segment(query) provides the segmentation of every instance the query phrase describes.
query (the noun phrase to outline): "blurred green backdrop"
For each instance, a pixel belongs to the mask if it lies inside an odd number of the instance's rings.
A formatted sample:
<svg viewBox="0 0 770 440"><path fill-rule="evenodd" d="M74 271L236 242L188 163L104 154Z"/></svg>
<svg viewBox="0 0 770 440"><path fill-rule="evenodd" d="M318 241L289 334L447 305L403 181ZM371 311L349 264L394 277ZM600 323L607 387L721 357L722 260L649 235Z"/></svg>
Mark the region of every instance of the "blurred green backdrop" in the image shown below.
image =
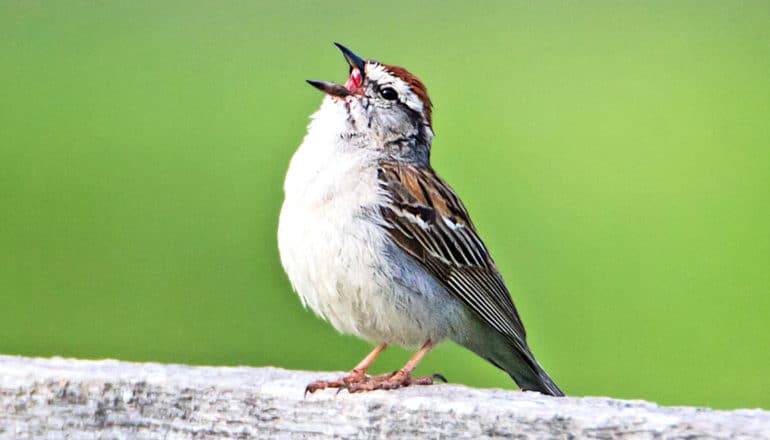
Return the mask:
<svg viewBox="0 0 770 440"><path fill-rule="evenodd" d="M343 81L348 69L332 42L338 40L365 56L407 67L425 80L435 104L434 166L461 194L506 279L528 327L530 342L539 359L568 394L650 399L665 404L770 408L770 25L768 2L496 2L390 2L386 5L340 2L67 1L59 2L3 0L0 11L0 353L225 365L248 364L324 370L348 370L370 349L366 343L339 334L301 307L280 266L275 239L284 170L322 96L302 81L307 78ZM451 381L478 386L515 388L507 376L465 350L447 343L428 357L419 370L444 373ZM374 372L397 369L410 354L398 349L387 351Z"/></svg>

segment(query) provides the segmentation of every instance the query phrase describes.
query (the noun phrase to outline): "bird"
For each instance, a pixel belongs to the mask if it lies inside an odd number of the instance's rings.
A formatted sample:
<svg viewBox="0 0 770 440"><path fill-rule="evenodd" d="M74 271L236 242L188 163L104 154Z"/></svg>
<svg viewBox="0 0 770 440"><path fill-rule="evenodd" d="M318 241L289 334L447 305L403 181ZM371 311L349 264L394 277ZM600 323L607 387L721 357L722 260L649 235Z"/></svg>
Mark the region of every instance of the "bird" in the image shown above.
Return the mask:
<svg viewBox="0 0 770 440"><path fill-rule="evenodd" d="M357 392L396 389L413 385L430 385L445 378L439 374L417 377L412 374L423 357L436 345L448 339L464 347L508 373L520 389L557 397L565 395L536 360L527 342L525 328L502 277L458 195L434 170L429 161L433 138L432 105L424 83L405 68L360 57L341 44L335 43L348 63L348 76L345 84L309 79L307 83L325 93L320 109L313 114L304 139L291 158L284 182L284 200L279 214L278 243L281 262L291 284L304 305L342 334L351 334L378 345L343 378L313 381L305 388L305 395L327 388ZM367 375L368 368L390 344L418 350L400 370L377 376Z"/></svg>

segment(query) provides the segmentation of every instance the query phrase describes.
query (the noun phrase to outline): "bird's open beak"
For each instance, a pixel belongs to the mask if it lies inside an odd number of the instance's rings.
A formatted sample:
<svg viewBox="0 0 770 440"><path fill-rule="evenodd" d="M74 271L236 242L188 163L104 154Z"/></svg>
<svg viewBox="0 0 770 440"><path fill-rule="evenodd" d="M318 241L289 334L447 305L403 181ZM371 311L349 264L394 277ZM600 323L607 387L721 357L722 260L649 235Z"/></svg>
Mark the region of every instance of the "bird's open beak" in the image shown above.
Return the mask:
<svg viewBox="0 0 770 440"><path fill-rule="evenodd" d="M342 53L350 67L350 76L345 85L336 84L332 82L316 80L307 80L308 83L329 95L343 98L352 94L354 90L360 87L363 80L364 70L366 61L342 45L335 42L335 44Z"/></svg>

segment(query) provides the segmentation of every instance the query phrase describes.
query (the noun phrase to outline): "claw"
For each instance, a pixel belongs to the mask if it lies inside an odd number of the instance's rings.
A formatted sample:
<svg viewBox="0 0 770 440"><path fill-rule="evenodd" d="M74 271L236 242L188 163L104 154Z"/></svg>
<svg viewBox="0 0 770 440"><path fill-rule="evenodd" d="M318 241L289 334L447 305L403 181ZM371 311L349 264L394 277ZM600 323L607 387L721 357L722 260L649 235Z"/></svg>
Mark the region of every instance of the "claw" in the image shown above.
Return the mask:
<svg viewBox="0 0 770 440"><path fill-rule="evenodd" d="M311 394L319 390L330 388L337 388L337 395L341 390L346 389L352 384L360 383L368 381L370 379L363 374L357 373L351 373L351 374L336 380L328 381L318 381L308 384L305 390L305 398L309 392Z"/></svg>
<svg viewBox="0 0 770 440"><path fill-rule="evenodd" d="M366 375L366 370L377 355L385 349L386 344L382 343L346 376L334 381L317 381L308 385L305 390L305 396L318 390L329 388L337 388L335 396L345 389L350 393L354 393L378 390L392 390L413 385L432 385L436 379L446 383L447 379L442 375L437 373L429 376L412 377L412 373L420 359L432 348L432 343L429 339L403 368L390 373L372 377Z"/></svg>
<svg viewBox="0 0 770 440"><path fill-rule="evenodd" d="M306 386L304 394L304 398L306 398L308 393L312 394L320 389L324 389L328 386L329 382L324 382L319 381L308 384L307 386Z"/></svg>
<svg viewBox="0 0 770 440"><path fill-rule="evenodd" d="M433 380L439 380L443 382L444 383L448 383L448 381L443 375L438 373L435 373L431 376Z"/></svg>
<svg viewBox="0 0 770 440"><path fill-rule="evenodd" d="M378 376L362 382L348 384L346 388L350 393L355 393L379 390L393 390L414 385L420 385L422 386L434 384L434 379L438 379L447 382L443 375L437 374L431 376L413 377L402 371L398 371L394 373Z"/></svg>

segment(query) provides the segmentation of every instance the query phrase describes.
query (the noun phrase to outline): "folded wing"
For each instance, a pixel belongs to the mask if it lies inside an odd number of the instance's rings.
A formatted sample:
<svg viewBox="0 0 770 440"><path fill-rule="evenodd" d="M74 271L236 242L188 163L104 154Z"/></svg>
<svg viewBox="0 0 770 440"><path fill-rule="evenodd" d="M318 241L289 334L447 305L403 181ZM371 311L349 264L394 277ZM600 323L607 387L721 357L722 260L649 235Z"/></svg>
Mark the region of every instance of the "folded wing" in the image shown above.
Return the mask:
<svg viewBox="0 0 770 440"><path fill-rule="evenodd" d="M525 329L507 289L492 259L474 227L463 204L452 190L432 169L397 163L383 163L379 170L380 189L386 193L389 202L380 209L385 222L383 226L396 244L410 255L440 281L450 293L460 299L478 315L481 320L509 338L522 351L529 352L525 339Z"/></svg>

